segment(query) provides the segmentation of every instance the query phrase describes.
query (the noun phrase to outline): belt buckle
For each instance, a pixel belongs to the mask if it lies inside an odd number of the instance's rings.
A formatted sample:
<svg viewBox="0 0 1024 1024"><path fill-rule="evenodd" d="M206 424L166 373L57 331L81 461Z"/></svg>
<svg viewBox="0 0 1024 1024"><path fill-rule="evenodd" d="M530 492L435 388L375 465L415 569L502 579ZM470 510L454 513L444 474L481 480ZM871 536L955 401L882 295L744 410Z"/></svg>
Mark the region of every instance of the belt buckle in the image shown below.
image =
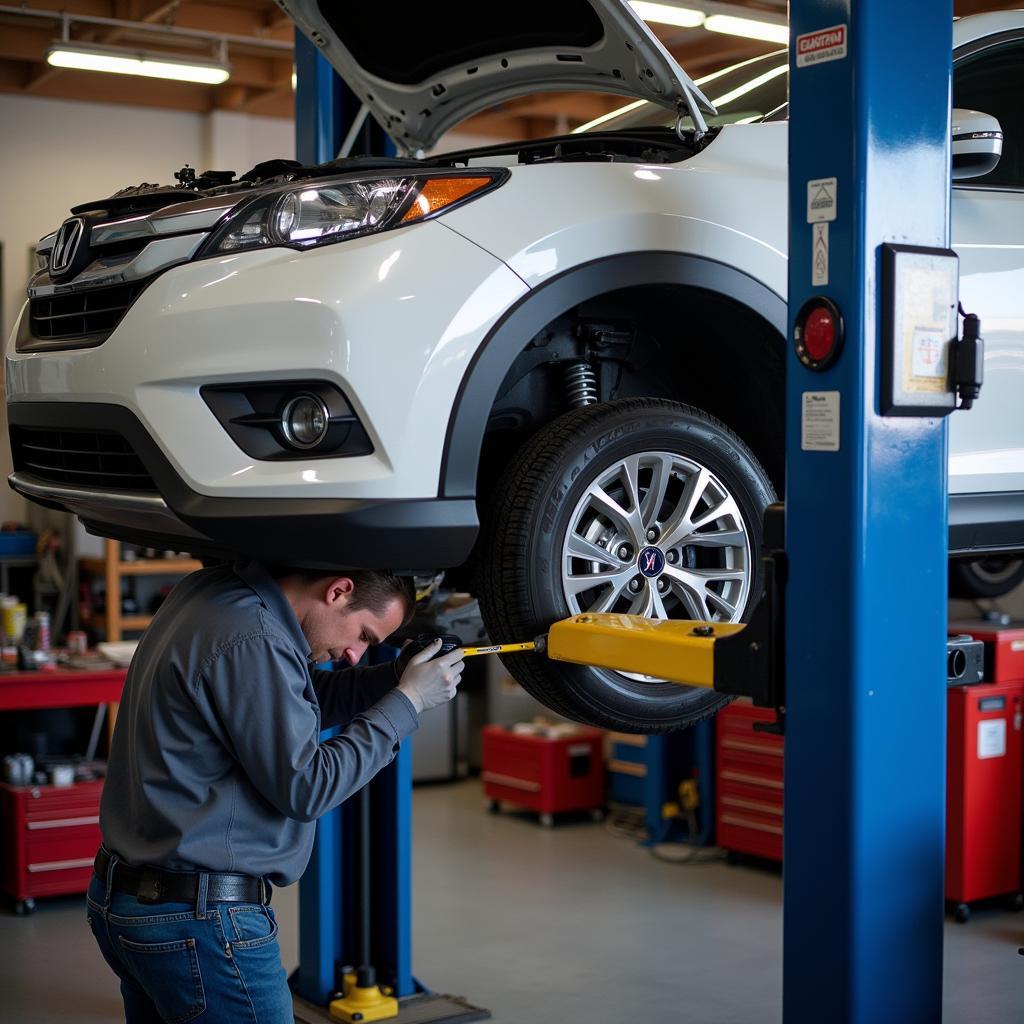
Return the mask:
<svg viewBox="0 0 1024 1024"><path fill-rule="evenodd" d="M139 901L143 903L156 903L162 901L162 890L161 879L154 872L145 872L140 881L136 896Z"/></svg>

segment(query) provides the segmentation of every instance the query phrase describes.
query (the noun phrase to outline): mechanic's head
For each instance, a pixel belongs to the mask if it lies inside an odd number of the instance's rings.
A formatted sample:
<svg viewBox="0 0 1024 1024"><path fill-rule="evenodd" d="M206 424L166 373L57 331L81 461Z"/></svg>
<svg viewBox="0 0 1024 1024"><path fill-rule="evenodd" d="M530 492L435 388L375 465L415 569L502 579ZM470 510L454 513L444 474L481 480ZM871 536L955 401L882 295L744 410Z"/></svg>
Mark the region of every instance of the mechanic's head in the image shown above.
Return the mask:
<svg viewBox="0 0 1024 1024"><path fill-rule="evenodd" d="M389 572L352 569L328 572L271 567L272 574L293 607L300 626L310 646L313 662L345 660L354 665L359 661L369 646L382 642L411 618L415 603L415 588L411 578L397 576Z"/></svg>

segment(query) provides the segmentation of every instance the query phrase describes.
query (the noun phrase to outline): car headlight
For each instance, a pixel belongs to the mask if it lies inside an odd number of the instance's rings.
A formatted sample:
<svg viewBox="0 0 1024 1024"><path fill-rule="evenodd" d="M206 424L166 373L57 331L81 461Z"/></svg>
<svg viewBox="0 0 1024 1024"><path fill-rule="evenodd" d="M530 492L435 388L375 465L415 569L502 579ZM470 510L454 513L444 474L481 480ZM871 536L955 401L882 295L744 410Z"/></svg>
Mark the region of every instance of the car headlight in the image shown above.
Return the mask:
<svg viewBox="0 0 1024 1024"><path fill-rule="evenodd" d="M307 182L284 191L277 191L258 198L228 219L207 245L204 254L227 253L272 246L288 246L302 249L340 241L420 221L478 196L502 183L508 172L488 171L401 177L378 177L355 180Z"/></svg>

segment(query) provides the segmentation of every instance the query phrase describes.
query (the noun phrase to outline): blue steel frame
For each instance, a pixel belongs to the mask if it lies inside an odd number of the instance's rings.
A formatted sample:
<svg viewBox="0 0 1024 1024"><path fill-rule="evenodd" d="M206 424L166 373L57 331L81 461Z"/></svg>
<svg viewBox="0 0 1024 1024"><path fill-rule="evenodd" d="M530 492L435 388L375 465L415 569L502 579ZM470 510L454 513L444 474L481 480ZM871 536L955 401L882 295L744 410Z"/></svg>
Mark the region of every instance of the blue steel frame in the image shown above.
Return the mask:
<svg viewBox="0 0 1024 1024"><path fill-rule="evenodd" d="M358 919L357 864L353 852L358 849L358 801L352 800L319 819L312 857L299 886L299 965L295 982L299 996L322 1006L340 986L339 967L356 963L359 944L355 929ZM373 823L372 924L372 953L379 981L393 985L396 996L403 997L424 989L412 975L411 912L411 829L412 739L405 741L397 758L371 782ZM296 158L306 164L324 163L334 158L360 108L359 102L307 38L296 31ZM367 119L352 152L393 155L395 147L372 118ZM377 648L378 657L395 657L394 649Z"/></svg>
<svg viewBox="0 0 1024 1024"><path fill-rule="evenodd" d="M788 592L783 1020L788 1024L935 1024L941 1020L943 909L945 711L944 660L947 572L946 425L943 419L884 418L879 415L880 245L886 241L941 248L949 246L951 1L947 0L792 0L790 37L843 24L849 29L847 57L797 68L791 41L789 319L813 293L835 299L845 319L846 345L833 367L819 373L802 367L790 349L787 371L787 550L791 566ZM808 181L837 177L838 217L830 226L829 284L812 289L812 230L807 218ZM804 392L840 393L840 451L803 451L801 445L801 405Z"/></svg>

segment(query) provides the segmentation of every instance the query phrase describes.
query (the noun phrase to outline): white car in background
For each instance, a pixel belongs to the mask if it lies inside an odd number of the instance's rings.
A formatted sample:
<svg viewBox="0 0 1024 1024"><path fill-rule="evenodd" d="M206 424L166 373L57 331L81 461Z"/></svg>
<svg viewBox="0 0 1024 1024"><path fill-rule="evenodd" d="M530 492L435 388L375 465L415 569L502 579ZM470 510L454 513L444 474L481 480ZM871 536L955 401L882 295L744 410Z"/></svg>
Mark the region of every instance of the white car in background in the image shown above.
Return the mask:
<svg viewBox="0 0 1024 1024"><path fill-rule="evenodd" d="M762 509L783 489L787 257L786 53L763 56L694 84L630 9L612 0L530 3L506 39L483 8L447 20L436 40L426 18L411 32L382 32L370 7L280 0L407 154L427 150L464 117L506 98L543 89L580 88L619 93L633 101L622 111L569 135L422 159L366 157L312 167L277 160L242 175L182 175L178 186L130 188L79 208L37 247L42 263L7 350L6 382L16 490L37 502L74 512L97 534L216 556L238 552L309 566L369 566L421 571L469 565L493 640L529 639L565 614L596 609L731 622L746 617L757 592ZM975 559L960 583L1005 590L1020 578L1024 520L1024 12L1005 12L955 22L954 106L995 115L1006 135L1002 160L954 182L953 225L964 307L980 315L987 344L984 391L974 410L951 417L950 550ZM674 729L718 709L714 692L522 657L508 665L527 690L568 716L619 730Z"/></svg>

